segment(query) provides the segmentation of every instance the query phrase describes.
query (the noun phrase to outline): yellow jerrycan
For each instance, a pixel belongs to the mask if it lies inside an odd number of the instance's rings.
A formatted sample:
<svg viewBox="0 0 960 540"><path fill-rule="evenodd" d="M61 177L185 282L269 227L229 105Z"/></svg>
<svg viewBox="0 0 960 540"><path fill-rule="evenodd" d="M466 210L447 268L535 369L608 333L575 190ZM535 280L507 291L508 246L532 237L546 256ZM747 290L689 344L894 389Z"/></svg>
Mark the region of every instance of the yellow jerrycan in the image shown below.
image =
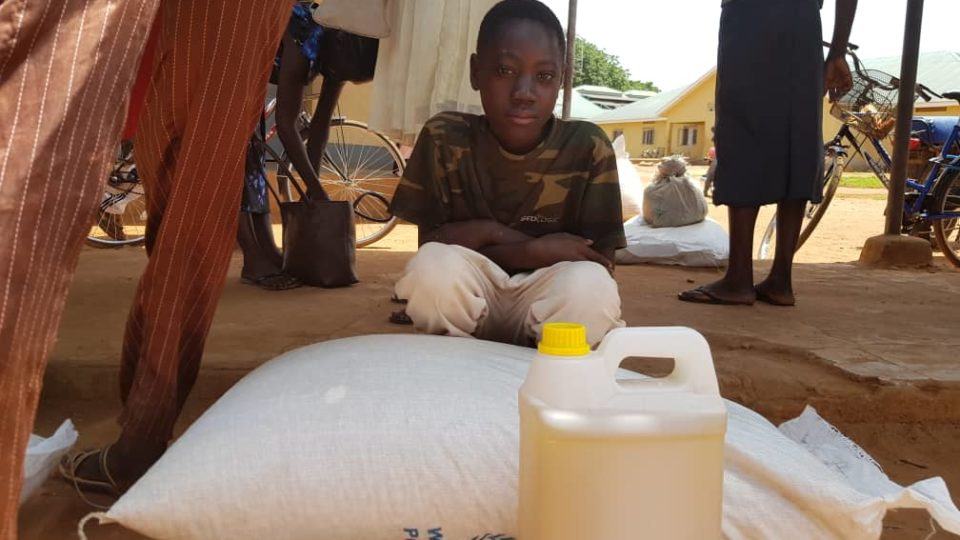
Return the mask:
<svg viewBox="0 0 960 540"><path fill-rule="evenodd" d="M721 538L723 458L726 417L708 344L700 334L688 328L625 328L612 331L593 353L587 343L583 325L556 323L545 326L536 357L519 392L520 423L519 540L703 540ZM674 371L664 378L649 378L619 370L620 362L629 357L674 358Z"/></svg>

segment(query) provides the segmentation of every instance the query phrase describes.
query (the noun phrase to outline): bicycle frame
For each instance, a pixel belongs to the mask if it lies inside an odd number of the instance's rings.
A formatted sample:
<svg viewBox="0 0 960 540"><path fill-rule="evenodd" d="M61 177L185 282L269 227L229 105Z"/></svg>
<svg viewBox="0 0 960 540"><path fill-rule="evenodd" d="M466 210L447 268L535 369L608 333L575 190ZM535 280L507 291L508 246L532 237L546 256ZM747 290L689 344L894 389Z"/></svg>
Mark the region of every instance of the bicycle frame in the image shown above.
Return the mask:
<svg viewBox="0 0 960 540"><path fill-rule="evenodd" d="M915 190L919 194L912 202L908 199L904 204L904 215L910 217L919 217L928 221L960 218L960 212L934 213L925 210L926 198L933 193L937 181L944 170L960 170L960 155L950 153L955 148L960 148L960 121L954 127L948 139L943 146L939 155L931 160L932 166L923 183L909 177L906 181L906 187ZM845 123L831 144L842 148L843 139L848 140L858 153L868 160L868 156L862 151L862 145L858 143L851 127ZM879 140L873 136L863 135L865 139L869 140L882 161L887 170L891 169L893 160ZM868 80L872 78L865 72L865 68L855 51L859 48L851 43L847 54L853 59L855 72ZM915 90L916 94L928 101L937 94L921 84L917 84ZM878 88L891 90L899 88L899 80L894 77L891 85L876 84Z"/></svg>
<svg viewBox="0 0 960 540"><path fill-rule="evenodd" d="M322 160L326 161L329 165L340 178L341 182L346 183L350 181L348 176L331 158L325 149ZM265 147L269 147L268 143L277 135L277 125L275 120L265 133L265 137L259 142ZM264 118L268 118L276 111L277 103L277 98L273 97L266 105L263 112ZM299 120L306 126L310 126L310 117L301 109ZM279 165L281 165L281 160L272 152L267 152L266 155ZM308 94L303 99L317 98L320 94L314 93ZM292 179L292 169L289 171ZM257 138L260 138L258 133Z"/></svg>
<svg viewBox="0 0 960 540"><path fill-rule="evenodd" d="M904 202L904 214L911 217L915 216L931 221L935 220L960 218L960 212L931 213L924 208L927 197L932 194L937 180L944 170L960 170L960 155L949 153L960 146L960 123L952 130L939 155L930 161L933 165L922 183L914 179L907 179L906 183L907 187L916 191L919 195L912 201ZM825 146L846 155L844 139L855 149L854 155L860 154L867 160L867 155L863 150L863 144L858 140L850 126L845 124L830 143ZM883 146L879 140L873 137L863 136L864 142L869 141L873 149L880 157L886 168L892 168L892 159L889 153Z"/></svg>

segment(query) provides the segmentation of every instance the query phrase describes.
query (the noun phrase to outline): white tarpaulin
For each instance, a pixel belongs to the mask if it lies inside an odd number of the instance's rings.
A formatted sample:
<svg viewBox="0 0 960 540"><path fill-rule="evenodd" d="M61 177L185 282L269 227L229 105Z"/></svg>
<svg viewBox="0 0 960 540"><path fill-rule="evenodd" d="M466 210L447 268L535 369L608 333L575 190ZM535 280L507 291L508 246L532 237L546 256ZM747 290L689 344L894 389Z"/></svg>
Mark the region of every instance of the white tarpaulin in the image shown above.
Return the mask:
<svg viewBox="0 0 960 540"><path fill-rule="evenodd" d="M29 440L24 463L24 480L21 491L20 502L24 502L38 490L55 468L60 460L76 442L78 435L71 421L67 419L56 431L53 435L47 438L31 434Z"/></svg>
<svg viewBox="0 0 960 540"><path fill-rule="evenodd" d="M641 216L637 216L623 224L628 247L616 251L616 263L621 264L640 264L644 263L698 267L717 267L725 265L729 256L729 237L723 226L710 218L699 223L682 227L668 228L655 228L648 225Z"/></svg>

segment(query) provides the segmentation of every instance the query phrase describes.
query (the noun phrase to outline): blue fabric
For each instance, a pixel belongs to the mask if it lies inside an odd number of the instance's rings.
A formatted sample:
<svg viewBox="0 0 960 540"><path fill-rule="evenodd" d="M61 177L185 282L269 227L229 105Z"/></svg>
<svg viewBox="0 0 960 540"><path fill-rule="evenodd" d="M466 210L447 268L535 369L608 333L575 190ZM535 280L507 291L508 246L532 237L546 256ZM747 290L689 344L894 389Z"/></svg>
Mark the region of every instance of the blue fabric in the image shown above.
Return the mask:
<svg viewBox="0 0 960 540"><path fill-rule="evenodd" d="M267 182L265 166L267 161L256 133L249 139L246 154L243 196L240 209L245 212L257 214L266 214L270 212ZM262 138L265 129L265 120L261 114L259 129Z"/></svg>
<svg viewBox="0 0 960 540"><path fill-rule="evenodd" d="M324 29L312 19L312 15L307 7L299 3L294 5L291 17L287 28L287 32L298 46L301 53L309 62L309 80L315 78L320 71L319 55ZM274 71L279 72L282 50L282 45L278 50L274 63Z"/></svg>
<svg viewBox="0 0 960 540"><path fill-rule="evenodd" d="M929 144L938 146L945 144L953 129L958 124L958 117L913 117L911 131L917 133L916 136L921 140Z"/></svg>

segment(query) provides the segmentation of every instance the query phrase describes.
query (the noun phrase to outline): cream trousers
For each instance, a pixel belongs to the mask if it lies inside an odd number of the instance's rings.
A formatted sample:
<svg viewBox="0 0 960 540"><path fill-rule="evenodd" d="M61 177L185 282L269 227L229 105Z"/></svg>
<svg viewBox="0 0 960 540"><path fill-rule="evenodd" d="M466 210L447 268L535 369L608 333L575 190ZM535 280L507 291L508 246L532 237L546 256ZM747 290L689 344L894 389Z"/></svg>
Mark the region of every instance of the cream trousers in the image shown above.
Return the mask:
<svg viewBox="0 0 960 540"><path fill-rule="evenodd" d="M621 303L616 282L602 265L591 262L564 262L532 272L510 276L494 262L477 252L460 246L429 243L421 246L418 254L409 262L403 275L396 285L396 297L408 301L406 311L418 330L428 333L463 337L473 336L478 338L522 345L533 345L538 339L544 324L550 322L571 322L586 325L590 346L595 346L612 329L624 326L621 316Z"/></svg>

